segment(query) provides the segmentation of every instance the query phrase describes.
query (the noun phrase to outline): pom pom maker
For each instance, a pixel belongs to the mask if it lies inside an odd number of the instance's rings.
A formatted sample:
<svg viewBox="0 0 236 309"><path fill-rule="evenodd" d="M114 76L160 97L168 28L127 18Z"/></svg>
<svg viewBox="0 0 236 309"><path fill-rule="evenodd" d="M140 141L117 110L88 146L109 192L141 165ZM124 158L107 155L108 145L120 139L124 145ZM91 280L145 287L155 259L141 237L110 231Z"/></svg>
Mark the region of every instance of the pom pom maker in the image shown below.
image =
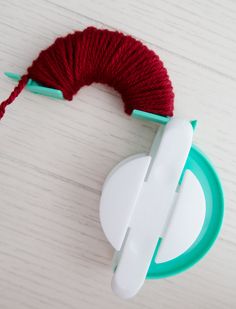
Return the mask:
<svg viewBox="0 0 236 309"><path fill-rule="evenodd" d="M193 265L203 257L214 243L222 223L224 207L223 193L220 181L212 165L206 157L192 142L193 134L197 121L190 121L174 118L168 118L134 109L132 114L134 118L156 122L162 125L157 133L149 154L139 154L126 159L117 165L108 176L104 184L100 205L100 218L102 227L107 238L116 251L114 258L114 272L112 282L112 289L119 296L123 298L133 297L139 290L146 279L156 279L163 278L180 273ZM59 90L46 87L30 79L26 88L32 92L63 100L63 93ZM19 80L20 76L16 74L7 72L7 76L15 80Z"/></svg>
<svg viewBox="0 0 236 309"><path fill-rule="evenodd" d="M162 278L173 275L185 270L197 262L208 250L212 245L218 234L223 219L223 193L219 179L214 169L206 157L196 146L192 145L193 132L196 125L196 121L191 122L175 118L168 118L140 111L134 110L132 116L136 118L157 122L162 125L157 133L149 154L142 154L133 156L118 164L107 177L102 192L100 208L100 219L105 235L117 252L114 259L114 273L112 281L112 290L123 299L133 297L138 291L146 279L153 279Z"/></svg>

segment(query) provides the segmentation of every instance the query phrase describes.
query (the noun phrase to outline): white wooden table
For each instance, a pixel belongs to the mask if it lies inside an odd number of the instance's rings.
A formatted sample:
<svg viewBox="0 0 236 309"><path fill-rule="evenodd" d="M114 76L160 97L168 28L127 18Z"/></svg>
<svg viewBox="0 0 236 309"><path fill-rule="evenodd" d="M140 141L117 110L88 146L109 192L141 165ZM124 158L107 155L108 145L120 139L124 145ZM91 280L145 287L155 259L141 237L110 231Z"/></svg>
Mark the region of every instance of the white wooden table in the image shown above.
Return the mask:
<svg viewBox="0 0 236 309"><path fill-rule="evenodd" d="M57 37L90 25L105 28L121 30L138 38L158 53L167 67L175 89L175 114L191 119L196 117L200 123L195 135L195 143L204 150L214 163L221 177L225 192L225 220L219 239L207 257L189 271L178 276L159 281L148 281L136 298L129 301L122 301L112 294L110 287L112 249L101 230L98 213L101 188L106 175L117 162L129 155L148 150L156 128L154 124L133 120L124 115L121 99L112 89L99 85L83 88L72 102L56 101L24 91L7 112L0 124L0 309L8 309L142 308L232 309L236 307L236 212L235 208L236 162L235 122L236 112L236 36L236 2L231 0L165 1L107 1L50 0L32 1L0 0L0 72L9 71L23 73L41 49L46 48ZM0 99L4 99L12 90L14 83L0 74Z"/></svg>

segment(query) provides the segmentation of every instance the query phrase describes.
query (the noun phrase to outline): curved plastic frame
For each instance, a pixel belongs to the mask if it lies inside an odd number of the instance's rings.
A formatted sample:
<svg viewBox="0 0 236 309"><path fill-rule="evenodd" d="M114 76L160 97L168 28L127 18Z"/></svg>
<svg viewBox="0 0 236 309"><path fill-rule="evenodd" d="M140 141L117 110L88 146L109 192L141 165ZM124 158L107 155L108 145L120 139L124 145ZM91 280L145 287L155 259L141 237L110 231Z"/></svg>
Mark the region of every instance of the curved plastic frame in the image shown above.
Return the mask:
<svg viewBox="0 0 236 309"><path fill-rule="evenodd" d="M187 170L192 171L202 185L206 201L206 214L203 226L200 234L191 247L185 252L176 258L167 262L161 263L159 264L154 261L161 243L161 239L159 239L154 255L147 274L147 279L157 279L175 275L188 269L200 260L210 249L216 239L222 225L224 210L224 201L223 190L218 175L207 157L194 145L193 145L190 151L183 173Z"/></svg>

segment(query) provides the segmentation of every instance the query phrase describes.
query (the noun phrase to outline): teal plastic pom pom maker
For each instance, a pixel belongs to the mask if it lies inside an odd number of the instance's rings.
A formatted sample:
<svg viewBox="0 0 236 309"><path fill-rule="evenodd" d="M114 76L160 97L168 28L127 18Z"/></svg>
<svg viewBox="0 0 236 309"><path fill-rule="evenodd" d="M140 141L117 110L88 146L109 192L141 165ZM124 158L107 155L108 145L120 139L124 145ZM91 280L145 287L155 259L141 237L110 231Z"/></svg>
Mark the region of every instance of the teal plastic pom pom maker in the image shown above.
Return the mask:
<svg viewBox="0 0 236 309"><path fill-rule="evenodd" d="M119 296L123 298L133 297L139 290L146 279L159 279L174 275L186 270L200 260L208 251L216 239L222 223L224 208L224 200L222 186L214 168L204 153L192 144L193 134L197 124L196 120L189 121L173 117L169 118L135 109L131 115L135 118L155 122L161 125L155 137L149 153L131 156L117 165L107 177L103 187L100 204L100 218L102 227L107 238L116 251L114 258L114 272L112 282L112 289ZM63 99L63 93L59 90L46 87L30 79L26 87L29 91L59 99ZM19 80L20 76L16 74L7 72L7 76L15 80Z"/></svg>
<svg viewBox="0 0 236 309"><path fill-rule="evenodd" d="M207 158L196 146L192 145L192 138L197 122L165 117L140 111L134 109L132 116L139 119L157 122L162 125L157 133L149 154L142 154L133 156L125 160L116 166L108 176L103 188L100 209L100 218L103 229L108 239L117 252L114 258L114 273L112 281L112 287L115 293L124 298L134 297L146 279L157 279L175 275L191 267L203 257L214 243L222 224L224 204L223 192L220 181L213 166Z"/></svg>

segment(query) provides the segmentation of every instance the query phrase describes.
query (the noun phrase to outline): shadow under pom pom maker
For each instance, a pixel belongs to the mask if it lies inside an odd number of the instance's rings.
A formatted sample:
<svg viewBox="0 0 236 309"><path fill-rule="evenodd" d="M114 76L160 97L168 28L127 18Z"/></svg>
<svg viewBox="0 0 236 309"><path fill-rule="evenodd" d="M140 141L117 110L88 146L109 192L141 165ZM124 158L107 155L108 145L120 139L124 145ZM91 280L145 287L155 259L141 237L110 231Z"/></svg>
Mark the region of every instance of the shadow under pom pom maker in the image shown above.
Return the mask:
<svg viewBox="0 0 236 309"><path fill-rule="evenodd" d="M161 124L148 154L139 154L128 158L116 166L107 177L102 192L100 204L100 219L105 235L115 250L112 284L113 291L122 298L131 298L138 292L146 279L157 279L175 275L189 268L201 259L214 243L222 223L224 207L223 193L220 181L214 168L202 151L192 144L193 135L197 122L173 117L173 106L174 94L167 72L158 56L140 42L131 37L115 31L101 30L91 27L82 30L58 39L46 50L42 51L23 76L7 72L8 77L18 80L18 84L9 97L0 105L0 117L2 118L6 109L24 88L36 93L60 99L71 100L81 87L96 82L107 84L120 92L124 105L124 111L135 118L155 122Z"/></svg>

